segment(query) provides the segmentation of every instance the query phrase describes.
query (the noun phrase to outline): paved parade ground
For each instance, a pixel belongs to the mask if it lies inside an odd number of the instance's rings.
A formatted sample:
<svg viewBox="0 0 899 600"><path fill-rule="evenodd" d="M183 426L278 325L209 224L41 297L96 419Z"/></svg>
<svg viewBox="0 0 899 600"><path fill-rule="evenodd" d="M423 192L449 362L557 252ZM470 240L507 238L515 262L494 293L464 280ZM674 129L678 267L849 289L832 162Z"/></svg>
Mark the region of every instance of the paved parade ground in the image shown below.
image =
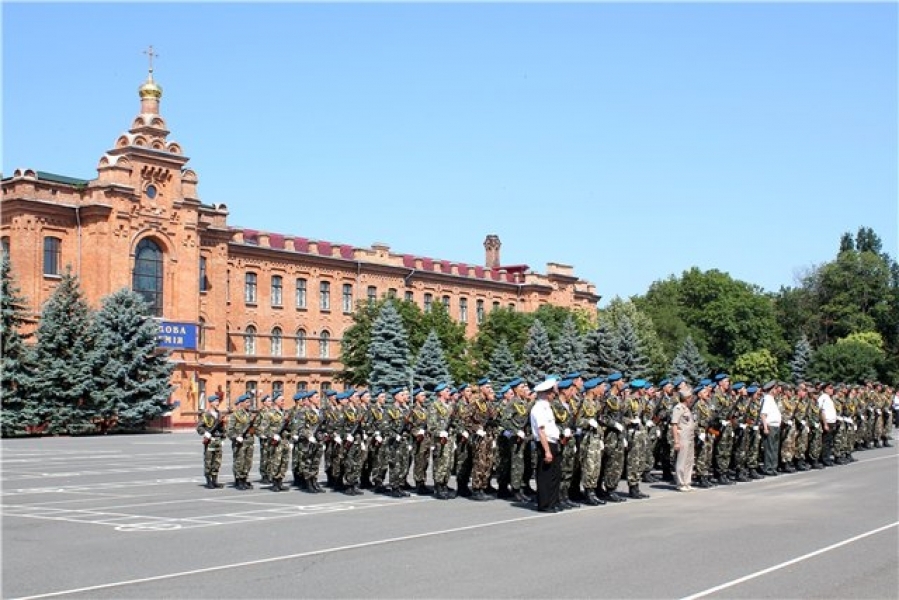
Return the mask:
<svg viewBox="0 0 899 600"><path fill-rule="evenodd" d="M644 487L650 499L549 514L503 500L479 503L460 498L444 502L417 496L401 499L371 494L352 498L339 493L270 492L267 488L206 490L202 485L202 446L195 432L131 436L2 440L2 597L143 598L686 598L898 598L899 585L899 463L896 446L855 453L858 463L683 494L662 483ZM221 481L232 482L227 443Z"/></svg>

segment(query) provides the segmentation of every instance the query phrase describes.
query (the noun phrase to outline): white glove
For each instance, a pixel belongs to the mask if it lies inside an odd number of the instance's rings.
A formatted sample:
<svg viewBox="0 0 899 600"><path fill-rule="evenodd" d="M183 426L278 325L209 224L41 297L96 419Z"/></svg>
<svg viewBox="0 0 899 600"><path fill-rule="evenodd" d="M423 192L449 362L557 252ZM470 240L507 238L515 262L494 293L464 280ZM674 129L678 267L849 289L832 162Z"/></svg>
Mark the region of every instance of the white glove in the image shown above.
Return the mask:
<svg viewBox="0 0 899 600"><path fill-rule="evenodd" d="M497 444L495 440L493 440L491 446L492 449L495 449L497 446Z"/></svg>
<svg viewBox="0 0 899 600"><path fill-rule="evenodd" d="M741 429L745 430L747 426L745 423L741 423L740 426Z"/></svg>
<svg viewBox="0 0 899 600"><path fill-rule="evenodd" d="M625 448L626 449L628 447L628 443L626 438L624 439L623 440L623 448Z"/></svg>
<svg viewBox="0 0 899 600"><path fill-rule="evenodd" d="M620 423L616 422L615 421L614 426L619 432L622 432L624 428L623 427Z"/></svg>
<svg viewBox="0 0 899 600"><path fill-rule="evenodd" d="M566 427L563 431L562 433L564 437L569 438L567 437L571 437L572 434L571 429Z"/></svg>
<svg viewBox="0 0 899 600"><path fill-rule="evenodd" d="M310 435L308 438L308 442L311 444L315 444L316 443L316 439L314 436Z"/></svg>
<svg viewBox="0 0 899 600"><path fill-rule="evenodd" d="M335 435L333 439L334 439L334 442L338 444L342 443L342 439L340 435Z"/></svg>
<svg viewBox="0 0 899 600"><path fill-rule="evenodd" d="M295 443L296 442L299 440L299 436L296 434L295 434L291 436L291 441Z"/></svg>
<svg viewBox="0 0 899 600"><path fill-rule="evenodd" d="M374 433L374 437L379 438L381 437L381 435L379 431L375 431Z"/></svg>
<svg viewBox="0 0 899 600"><path fill-rule="evenodd" d="M651 419L647 419L645 422L646 427L649 428L650 428L656 425L655 424Z"/></svg>
<svg viewBox="0 0 899 600"><path fill-rule="evenodd" d="M758 431L759 429L759 427L758 426L754 426L752 427L753 431Z"/></svg>
<svg viewBox="0 0 899 600"><path fill-rule="evenodd" d="M599 445L600 452L604 451L605 445L603 440L600 440Z"/></svg>
<svg viewBox="0 0 899 600"><path fill-rule="evenodd" d="M211 433L207 431L207 432L204 433L203 437L207 439L211 439L212 437Z"/></svg>
<svg viewBox="0 0 899 600"><path fill-rule="evenodd" d="M294 447L294 443L292 442L291 441L288 445L289 450L291 450L292 451Z"/></svg>
<svg viewBox="0 0 899 600"><path fill-rule="evenodd" d="M421 436L425 435L425 430L422 428L420 428L416 433L416 435Z"/></svg>
<svg viewBox="0 0 899 600"><path fill-rule="evenodd" d="M476 435L480 437L484 437L486 434L485 430L481 428L480 428L476 431Z"/></svg>
<svg viewBox="0 0 899 600"><path fill-rule="evenodd" d="M348 443L352 443L354 440L354 439L351 433L346 436L346 440Z"/></svg>
<svg viewBox="0 0 899 600"><path fill-rule="evenodd" d="M700 432L698 435L698 436L701 441L705 441L706 436L704 432Z"/></svg>
<svg viewBox="0 0 899 600"><path fill-rule="evenodd" d="M641 422L639 418L633 418L629 421L633 424L639 425Z"/></svg>
<svg viewBox="0 0 899 600"><path fill-rule="evenodd" d="M238 443L243 443L244 440L242 436L237 436L236 441Z"/></svg>
<svg viewBox="0 0 899 600"><path fill-rule="evenodd" d="M395 437L396 441L401 441L402 439L402 435L397 433Z"/></svg>
<svg viewBox="0 0 899 600"><path fill-rule="evenodd" d="M721 419L720 422L723 427L726 427L728 423L725 419Z"/></svg>
<svg viewBox="0 0 899 600"><path fill-rule="evenodd" d="M275 434L273 437L273 438L276 442L280 442L281 438L279 434Z"/></svg>
<svg viewBox="0 0 899 600"><path fill-rule="evenodd" d="M381 435L380 434L376 434L374 438L377 443L380 444L383 442L383 439Z"/></svg>
<svg viewBox="0 0 899 600"><path fill-rule="evenodd" d="M598 429L598 423L594 418L590 418L588 422L589 426L595 429Z"/></svg>
<svg viewBox="0 0 899 600"><path fill-rule="evenodd" d="M444 430L445 431L440 431L439 436L439 437L444 439L448 438L448 432Z"/></svg>
<svg viewBox="0 0 899 600"><path fill-rule="evenodd" d="M518 430L516 434L519 438L524 439L525 439L525 434L523 430Z"/></svg>
<svg viewBox="0 0 899 600"><path fill-rule="evenodd" d="M408 451L412 451L413 450L413 446L412 445L408 445L407 448Z"/></svg>
<svg viewBox="0 0 899 600"><path fill-rule="evenodd" d="M361 446L361 450L364 451L368 448L367 447L365 443L362 443Z"/></svg>
<svg viewBox="0 0 899 600"><path fill-rule="evenodd" d="M468 431L463 431L461 435L462 435L462 438L466 440L469 438L469 434Z"/></svg>
<svg viewBox="0 0 899 600"><path fill-rule="evenodd" d="M655 434L657 438L660 438L661 436L661 430L657 428L655 431Z"/></svg>

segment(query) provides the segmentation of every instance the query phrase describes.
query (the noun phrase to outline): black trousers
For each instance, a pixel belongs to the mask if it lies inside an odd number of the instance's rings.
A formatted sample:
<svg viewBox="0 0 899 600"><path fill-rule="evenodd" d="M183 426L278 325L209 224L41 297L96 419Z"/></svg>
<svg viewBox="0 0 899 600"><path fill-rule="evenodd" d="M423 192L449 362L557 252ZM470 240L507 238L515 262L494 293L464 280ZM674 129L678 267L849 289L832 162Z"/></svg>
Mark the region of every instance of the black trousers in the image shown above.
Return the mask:
<svg viewBox="0 0 899 600"><path fill-rule="evenodd" d="M821 458L824 465L829 465L833 464L834 456L833 457L834 447L834 443L837 427L836 423L832 424L828 424L829 431L823 432L823 445Z"/></svg>
<svg viewBox="0 0 899 600"><path fill-rule="evenodd" d="M561 449L559 443L549 443L549 447L553 457L552 462L548 463L544 461L544 448L538 441L537 446L537 455L539 464L535 465L537 489L537 510L547 510L557 505L559 501L559 491L561 479Z"/></svg>

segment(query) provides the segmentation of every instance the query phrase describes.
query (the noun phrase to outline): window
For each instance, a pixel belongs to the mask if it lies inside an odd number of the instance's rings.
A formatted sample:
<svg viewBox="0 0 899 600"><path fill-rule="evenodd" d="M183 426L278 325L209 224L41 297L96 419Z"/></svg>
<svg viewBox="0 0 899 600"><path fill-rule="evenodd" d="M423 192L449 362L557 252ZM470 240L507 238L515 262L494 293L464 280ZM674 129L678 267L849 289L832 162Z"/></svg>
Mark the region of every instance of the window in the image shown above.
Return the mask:
<svg viewBox="0 0 899 600"><path fill-rule="evenodd" d="M444 307L448 310L450 306L450 296L446 295L442 296L442 300Z"/></svg>
<svg viewBox="0 0 899 600"><path fill-rule="evenodd" d="M204 293L208 291L207 266L207 258L201 256L199 266L199 292Z"/></svg>
<svg viewBox="0 0 899 600"><path fill-rule="evenodd" d="M322 330L320 337L320 358L326 359L330 357L330 333L326 330Z"/></svg>
<svg viewBox="0 0 899 600"><path fill-rule="evenodd" d="M282 342L283 336L281 328L277 327L272 329L271 336L271 356L282 356Z"/></svg>
<svg viewBox="0 0 899 600"><path fill-rule="evenodd" d="M2 245L2 251L4 255L9 256L10 250L10 237L5 236L0 239L0 245Z"/></svg>
<svg viewBox="0 0 899 600"><path fill-rule="evenodd" d="M514 302L510 302L508 306L510 310L514 312L516 309L516 303Z"/></svg>
<svg viewBox="0 0 899 600"><path fill-rule="evenodd" d="M369 302L375 302L377 299L377 288L374 286L368 286L367 291L367 298Z"/></svg>
<svg viewBox="0 0 899 600"><path fill-rule="evenodd" d="M307 305L307 280L303 278L298 278L296 281L296 309L306 309Z"/></svg>
<svg viewBox="0 0 899 600"><path fill-rule="evenodd" d="M282 381L272 381L272 397L276 397L279 395L283 395L284 386Z"/></svg>
<svg viewBox="0 0 899 600"><path fill-rule="evenodd" d="M307 355L306 345L307 335L305 329L298 329L296 335L296 356L299 358L305 358Z"/></svg>
<svg viewBox="0 0 899 600"><path fill-rule="evenodd" d="M304 381L298 381L297 384L296 388L297 392L302 392L307 390L308 388L308 382Z"/></svg>
<svg viewBox="0 0 899 600"><path fill-rule="evenodd" d="M198 408L204 410L206 406L205 399L206 398L207 380L205 379L199 379L197 388Z"/></svg>
<svg viewBox="0 0 899 600"><path fill-rule="evenodd" d="M395 288L389 288L387 294L388 298L396 298L397 296L397 289Z"/></svg>
<svg viewBox="0 0 899 600"><path fill-rule="evenodd" d="M145 238L138 243L135 252L135 260L132 281L133 290L140 295L150 307L151 313L155 316L162 316L163 308L163 254L161 249L152 239Z"/></svg>
<svg viewBox="0 0 899 600"><path fill-rule="evenodd" d="M257 382L255 381L247 381L246 384L246 393L251 394L255 394L257 390Z"/></svg>
<svg viewBox="0 0 899 600"><path fill-rule="evenodd" d="M61 239L53 237L44 237L43 271L44 275L60 275L61 251Z"/></svg>
<svg viewBox="0 0 899 600"><path fill-rule="evenodd" d="M500 307L500 302L498 301L494 301L492 304L492 310L495 311L499 309Z"/></svg>
<svg viewBox="0 0 899 600"><path fill-rule="evenodd" d="M468 298L460 298L459 303L459 315L461 323L468 323Z"/></svg>
<svg viewBox="0 0 899 600"><path fill-rule="evenodd" d="M320 388L323 392L331 389L331 383L327 381L325 381L320 384Z"/></svg>
<svg viewBox="0 0 899 600"><path fill-rule="evenodd" d="M250 272L245 274L245 304L256 304L257 300L257 274Z"/></svg>
<svg viewBox="0 0 899 600"><path fill-rule="evenodd" d="M283 306L283 281L281 276L276 275L272 276L271 285L271 305L274 307L279 307Z"/></svg>
<svg viewBox="0 0 899 600"><path fill-rule="evenodd" d="M330 282L321 282L320 287L320 309L323 311L330 311Z"/></svg>
<svg viewBox="0 0 899 600"><path fill-rule="evenodd" d="M404 297L405 301L410 302L414 302L414 293L411 291L406 291Z"/></svg>
<svg viewBox="0 0 899 600"><path fill-rule="evenodd" d="M206 342L206 337L205 333L206 323L204 318L200 317L198 323L198 350L205 350Z"/></svg>
<svg viewBox="0 0 899 600"><path fill-rule="evenodd" d="M484 300L478 299L476 302L476 318L479 325L483 322L484 316Z"/></svg>
<svg viewBox="0 0 899 600"><path fill-rule="evenodd" d="M245 328L244 343L244 353L247 355L255 355L256 351L256 327L250 325Z"/></svg>
<svg viewBox="0 0 899 600"><path fill-rule="evenodd" d="M429 312L431 309L432 301L433 297L431 293L424 293L424 303L423 308L424 312Z"/></svg>
<svg viewBox="0 0 899 600"><path fill-rule="evenodd" d="M346 314L352 313L353 307L353 289L351 284L343 284L343 291L342 298L343 312Z"/></svg>

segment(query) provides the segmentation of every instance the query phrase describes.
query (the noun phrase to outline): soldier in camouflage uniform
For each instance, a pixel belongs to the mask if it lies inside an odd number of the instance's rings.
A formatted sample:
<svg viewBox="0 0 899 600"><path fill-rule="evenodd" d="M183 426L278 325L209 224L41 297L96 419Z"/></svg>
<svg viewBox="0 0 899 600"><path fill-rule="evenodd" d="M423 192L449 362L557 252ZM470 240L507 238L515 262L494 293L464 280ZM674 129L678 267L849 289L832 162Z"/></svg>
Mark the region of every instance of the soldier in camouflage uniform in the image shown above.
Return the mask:
<svg viewBox="0 0 899 600"><path fill-rule="evenodd" d="M498 498L510 498L514 493L510 490L512 453L514 444L513 440L514 432L506 427L505 415L514 397L514 393L508 384L501 387L499 391L499 400L495 408L495 413L497 417L497 431L496 442L497 446L496 459L496 473L498 492Z"/></svg>
<svg viewBox="0 0 899 600"><path fill-rule="evenodd" d="M384 493L388 490L384 484L386 480L388 463L388 447L385 442L386 422L386 392L378 390L368 408L365 418L365 431L369 441L367 466L363 471L363 482L365 482L367 472L368 483L375 488L375 493Z"/></svg>
<svg viewBox="0 0 899 600"><path fill-rule="evenodd" d="M778 471L786 473L796 472L793 463L795 452L796 430L794 419L794 415L796 410L797 401L789 387L785 386L783 392L777 399L782 418L780 430L780 463L778 467Z"/></svg>
<svg viewBox="0 0 899 600"><path fill-rule="evenodd" d="M305 406L305 401L308 396L308 392L304 391L299 391L293 396L294 404L291 414L290 434L291 444L290 466L293 479L293 485L300 489L305 489L306 481L302 474L303 461L302 456L303 450L306 442L300 439L300 435L299 431L302 425L301 420Z"/></svg>
<svg viewBox="0 0 899 600"><path fill-rule="evenodd" d="M434 498L442 500L447 500L455 497L455 491L450 489L448 485L451 470L453 453L453 439L451 427L453 408L451 403L449 386L445 383L440 383L435 388L434 392L435 398L428 410L428 431L430 435L433 454L432 459L434 487Z"/></svg>
<svg viewBox="0 0 899 600"><path fill-rule="evenodd" d="M526 453L530 451L529 437L530 425L529 413L531 408L528 399L529 390L526 383L520 378L515 378L509 385L513 397L505 406L501 419L501 426L503 430L504 444L509 444L510 468L510 489L513 499L519 502L529 502L530 498L523 489L525 484L524 477Z"/></svg>
<svg viewBox="0 0 899 600"><path fill-rule="evenodd" d="M254 456L254 447L255 433L253 429L257 415L248 410L248 402L250 397L247 393L237 398L236 403L236 409L229 418L227 430L227 437L232 441L233 471L235 482L235 487L240 490L252 489L253 485L247 480L251 469Z"/></svg>
<svg viewBox="0 0 899 600"><path fill-rule="evenodd" d="M559 440L561 451L561 476L559 490L559 507L564 508L578 508L579 504L570 499L570 490L576 464L577 453L576 430L577 419L574 397L577 391L571 379L563 379L557 383L554 391L550 393L549 398L552 411L558 428L561 433Z"/></svg>
<svg viewBox="0 0 899 600"><path fill-rule="evenodd" d="M806 471L810 468L806 460L808 452L810 425L808 421L808 408L810 399L807 387L804 383L799 383L796 394L796 406L794 412L794 426L796 430L795 451L795 456L794 460L796 469L800 471Z"/></svg>
<svg viewBox="0 0 899 600"><path fill-rule="evenodd" d="M738 382L731 386L731 391L734 397L732 408L732 420L734 424L734 445L732 461L732 469L735 475L735 482L751 482L747 461L748 450L751 437L747 418L749 402L745 382Z"/></svg>
<svg viewBox="0 0 899 600"><path fill-rule="evenodd" d="M817 399L820 395L820 389L809 389L809 400L807 404L807 411L805 415L809 427L808 434L808 447L806 455L809 466L813 469L823 469L822 459L823 441L823 432L821 421L820 410L818 406Z"/></svg>
<svg viewBox="0 0 899 600"><path fill-rule="evenodd" d="M592 506L606 504L605 500L596 495L601 470L603 446L603 433L598 421L600 404L597 396L603 392L601 378L593 378L584 382L584 396L578 409L576 428L581 431L580 442L578 446L578 461L580 465L581 479L585 494L585 503Z"/></svg>
<svg viewBox="0 0 899 600"><path fill-rule="evenodd" d="M218 475L222 460L222 447L223 431L225 426L224 415L218 411L220 398L214 394L207 399L207 408L201 416L196 428L198 434L202 436L204 448L204 473L206 481L206 488L210 489L223 488L222 484L218 483Z"/></svg>
<svg viewBox="0 0 899 600"><path fill-rule="evenodd" d="M320 394L317 390L304 393L304 404L297 413L296 418L299 425L297 431L301 448L301 476L306 485L302 488L309 493L322 493L325 491L318 485L318 479L324 448L323 444L325 437L321 429L323 417L320 405Z"/></svg>
<svg viewBox="0 0 899 600"><path fill-rule="evenodd" d="M658 395L655 405L655 411L652 417L654 423L663 430L653 447L654 460L659 466L662 472L662 480L673 482L674 478L673 467L676 461L676 453L673 448L673 430L670 426L666 426L670 420L671 412L678 402L674 397L674 384L668 379L664 379L658 383Z"/></svg>
<svg viewBox="0 0 899 600"><path fill-rule="evenodd" d="M429 464L431 448L431 442L428 432L428 410L424 405L427 393L423 388L417 388L412 391L413 403L410 422L413 439L413 448L412 452L413 464L413 477L415 484L415 490L418 495L429 495L434 492L426 484L427 472Z"/></svg>
<svg viewBox="0 0 899 600"><path fill-rule="evenodd" d="M711 479L711 467L713 447L713 438L709 431L713 424L714 413L709 403L711 392L711 386L702 383L693 390L697 397L693 407L694 419L696 424L694 445L696 449L694 460L694 478L698 480L697 487L704 488L709 488L713 486Z"/></svg>
<svg viewBox="0 0 899 600"><path fill-rule="evenodd" d="M340 490L342 486L343 464L343 441L341 433L343 428L342 408L341 403L346 400L341 393L329 389L326 393L326 405L323 411L323 428L327 436L324 451L324 460L326 479L326 485L334 490Z"/></svg>
<svg viewBox="0 0 899 600"><path fill-rule="evenodd" d="M390 495L397 497L405 497L410 495L405 488L409 486L406 478L412 447L411 436L408 425L410 418L410 412L406 404L409 393L406 388L395 388L390 391L393 398L393 405L388 402L386 423L387 427L387 434L386 439L389 449L388 457L389 461L388 468Z"/></svg>
<svg viewBox="0 0 899 600"><path fill-rule="evenodd" d="M626 395L622 405L622 416L625 429L627 443L625 458L625 471L629 489L628 497L634 499L642 499L650 497L639 489L643 471L644 447L646 443L646 431L642 420L643 408L643 390L645 386L645 380L637 379L630 382L630 390Z"/></svg>
<svg viewBox="0 0 899 600"><path fill-rule="evenodd" d="M660 398L659 390L652 383L647 381L642 406L642 413L641 418L645 426L646 436L646 441L644 445L641 481L645 483L655 483L660 480L651 472L655 464L660 439L664 438L662 429L655 420L655 416Z"/></svg>
<svg viewBox="0 0 899 600"><path fill-rule="evenodd" d="M342 436L344 449L343 470L343 492L350 496L361 495L365 493L359 488L362 468L366 450L363 427L365 414L361 405L362 399L362 394L354 389L345 393L348 394L347 402L342 403Z"/></svg>
<svg viewBox="0 0 899 600"><path fill-rule="evenodd" d="M747 433L750 437L747 452L746 465L751 479L763 479L764 475L760 457L762 449L761 406L761 398L760 387L754 383L747 388L748 402L746 412Z"/></svg>
<svg viewBox="0 0 899 600"><path fill-rule="evenodd" d="M455 404L453 420L456 433L454 459L454 472L456 476L458 496L469 497L473 494L469 486L470 482L472 466L472 436L474 432L471 421L472 401L473 392L468 383L464 383L457 389L459 396Z"/></svg>
<svg viewBox="0 0 899 600"><path fill-rule="evenodd" d="M720 372L715 378L716 383L713 390L710 403L714 413L713 421L711 427L720 433L714 437L713 450L713 473L718 484L723 485L731 485L736 482L729 475L735 433L732 422L733 401L729 390L730 384L729 375Z"/></svg>
<svg viewBox="0 0 899 600"><path fill-rule="evenodd" d="M492 467L494 440L494 426L495 414L493 413L495 397L489 379L482 379L478 381L479 387L478 393L472 396L469 407L467 428L475 433L470 441L472 466L471 477L472 500L483 501L494 499L485 492L489 485Z"/></svg>
<svg viewBox="0 0 899 600"><path fill-rule="evenodd" d="M280 394L275 397L273 410L269 412L268 417L265 423L267 430L266 435L272 447L269 460L269 478L271 482L271 490L276 492L287 491L288 488L283 486L283 478L287 470L291 450L289 439L290 414L284 409L284 398Z"/></svg>
<svg viewBox="0 0 899 600"><path fill-rule="evenodd" d="M267 424L271 413L274 409L273 398L269 395L265 395L261 400L262 407L259 411L259 423L256 429L260 448L259 471L261 483L266 484L271 483L269 474L270 470L272 448L269 438L265 437L270 428Z"/></svg>
<svg viewBox="0 0 899 600"><path fill-rule="evenodd" d="M609 502L622 502L626 499L616 492L625 465L625 454L628 442L624 424L623 408L624 402L624 381L620 373L613 373L607 379L611 386L601 405L601 417L599 421L605 431L604 444L604 452L600 477L602 485L600 497Z"/></svg>

